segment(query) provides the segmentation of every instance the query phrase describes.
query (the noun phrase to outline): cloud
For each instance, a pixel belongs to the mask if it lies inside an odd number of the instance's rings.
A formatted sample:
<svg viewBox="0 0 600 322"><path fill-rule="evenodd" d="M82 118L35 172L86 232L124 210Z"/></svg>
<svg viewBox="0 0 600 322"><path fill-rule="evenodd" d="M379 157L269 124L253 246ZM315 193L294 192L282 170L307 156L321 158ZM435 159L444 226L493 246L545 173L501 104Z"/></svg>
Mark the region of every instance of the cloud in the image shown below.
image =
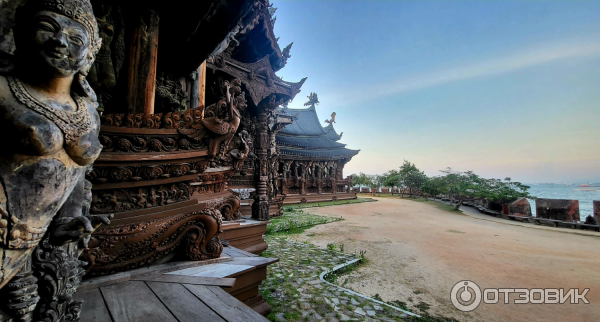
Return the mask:
<svg viewBox="0 0 600 322"><path fill-rule="evenodd" d="M589 57L600 55L600 43L589 43L585 44L552 46L538 46L534 49L488 60L429 73L410 78L406 78L388 81L359 88L351 88L341 92L323 95L321 101L326 102L330 108L363 102L384 97L396 95L464 80L496 76L538 65L568 58Z"/></svg>

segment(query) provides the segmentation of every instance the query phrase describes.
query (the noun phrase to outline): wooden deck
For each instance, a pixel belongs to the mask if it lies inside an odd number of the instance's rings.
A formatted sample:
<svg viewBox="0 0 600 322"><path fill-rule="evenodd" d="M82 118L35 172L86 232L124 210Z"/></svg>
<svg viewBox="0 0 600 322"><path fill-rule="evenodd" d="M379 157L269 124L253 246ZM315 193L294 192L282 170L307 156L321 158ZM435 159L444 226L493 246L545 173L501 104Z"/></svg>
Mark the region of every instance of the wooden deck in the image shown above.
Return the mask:
<svg viewBox="0 0 600 322"><path fill-rule="evenodd" d="M95 278L83 283L76 294L76 299L83 300L84 304L80 321L141 321L145 322L162 321L269 321L260 314L228 293L245 285L239 285L236 276L242 277L253 271L257 271L269 264L277 261L277 259L263 258L232 247L226 247L222 258L208 263L199 262L171 263L111 276Z"/></svg>

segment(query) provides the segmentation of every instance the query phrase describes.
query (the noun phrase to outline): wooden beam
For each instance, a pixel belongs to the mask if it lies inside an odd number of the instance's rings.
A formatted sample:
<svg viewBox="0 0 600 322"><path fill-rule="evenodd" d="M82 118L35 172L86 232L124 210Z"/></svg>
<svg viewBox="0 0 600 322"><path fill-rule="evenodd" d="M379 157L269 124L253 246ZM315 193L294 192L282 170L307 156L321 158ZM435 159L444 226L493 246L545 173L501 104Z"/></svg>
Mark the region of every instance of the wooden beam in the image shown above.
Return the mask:
<svg viewBox="0 0 600 322"><path fill-rule="evenodd" d="M158 43L159 21L158 12L154 10L149 9L139 14L137 25L132 31L129 40L127 63L128 61L127 90L126 97L128 113L139 113L154 114L154 109Z"/></svg>

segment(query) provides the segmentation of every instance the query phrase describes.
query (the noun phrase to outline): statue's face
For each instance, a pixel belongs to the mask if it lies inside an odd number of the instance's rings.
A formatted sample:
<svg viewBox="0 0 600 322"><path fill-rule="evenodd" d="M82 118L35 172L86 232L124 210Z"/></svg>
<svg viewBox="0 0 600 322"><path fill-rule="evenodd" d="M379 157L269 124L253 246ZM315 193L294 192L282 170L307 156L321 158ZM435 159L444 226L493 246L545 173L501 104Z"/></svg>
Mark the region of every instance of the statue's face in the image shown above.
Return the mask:
<svg viewBox="0 0 600 322"><path fill-rule="evenodd" d="M74 75L86 64L89 48L90 37L83 25L65 16L49 11L40 11L34 16L29 34L31 38L27 39L29 45L27 49L29 52L30 58L36 60L33 63L41 64L41 67L47 68L58 77L65 77Z"/></svg>

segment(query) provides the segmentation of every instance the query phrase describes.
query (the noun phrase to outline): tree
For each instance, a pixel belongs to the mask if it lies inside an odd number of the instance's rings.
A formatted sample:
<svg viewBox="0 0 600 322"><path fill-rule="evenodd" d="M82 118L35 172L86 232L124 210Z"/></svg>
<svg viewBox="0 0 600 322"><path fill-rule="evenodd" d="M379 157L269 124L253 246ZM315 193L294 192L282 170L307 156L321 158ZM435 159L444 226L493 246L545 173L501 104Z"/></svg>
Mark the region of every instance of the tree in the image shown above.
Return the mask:
<svg viewBox="0 0 600 322"><path fill-rule="evenodd" d="M427 176L421 171L413 164L406 160L405 159L403 164L400 168L399 175L399 187L408 189L410 196L414 198L421 190L420 190L423 185L427 180Z"/></svg>
<svg viewBox="0 0 600 322"><path fill-rule="evenodd" d="M393 194L393 188L397 186L398 186L399 178L399 171L394 169L392 169L382 175L382 186L391 188L392 190L392 196Z"/></svg>
<svg viewBox="0 0 600 322"><path fill-rule="evenodd" d="M464 201L472 200L480 195L483 187L484 181L471 171L462 172L454 171L450 168L445 169L440 172L447 174L441 178L443 178L444 186L444 190L449 196L451 207L453 204L454 198L457 198L458 203L456 204L455 209L458 210Z"/></svg>
<svg viewBox="0 0 600 322"><path fill-rule="evenodd" d="M478 192L478 196L489 200L490 201L498 203L510 203L522 197L531 199L536 197L531 196L528 191L530 187L519 182L514 182L508 177L503 180L497 179L482 179L486 182L482 184Z"/></svg>
<svg viewBox="0 0 600 322"><path fill-rule="evenodd" d="M511 202L521 197L532 198L527 191L530 187L518 182L512 182L510 178L506 178L503 180L482 178L470 171L462 172L454 171L450 168L440 171L446 175L440 178L443 182L442 189L443 193L448 193L450 201L450 205L453 205L454 197L458 201L454 209L458 210L464 201L479 199L486 199L493 202L502 203L506 203Z"/></svg>
<svg viewBox="0 0 600 322"><path fill-rule="evenodd" d="M368 186L368 180L369 182L368 176L361 172L358 175L354 174L352 176L352 185L361 187L364 186Z"/></svg>
<svg viewBox="0 0 600 322"><path fill-rule="evenodd" d="M376 189L378 189L382 184L383 176L379 175L367 175L367 187L368 185L372 192Z"/></svg>
<svg viewBox="0 0 600 322"><path fill-rule="evenodd" d="M441 194L445 193L446 190L444 178L440 176L435 176L437 177L428 178L422 186L421 188L422 192L431 196L434 197Z"/></svg>

